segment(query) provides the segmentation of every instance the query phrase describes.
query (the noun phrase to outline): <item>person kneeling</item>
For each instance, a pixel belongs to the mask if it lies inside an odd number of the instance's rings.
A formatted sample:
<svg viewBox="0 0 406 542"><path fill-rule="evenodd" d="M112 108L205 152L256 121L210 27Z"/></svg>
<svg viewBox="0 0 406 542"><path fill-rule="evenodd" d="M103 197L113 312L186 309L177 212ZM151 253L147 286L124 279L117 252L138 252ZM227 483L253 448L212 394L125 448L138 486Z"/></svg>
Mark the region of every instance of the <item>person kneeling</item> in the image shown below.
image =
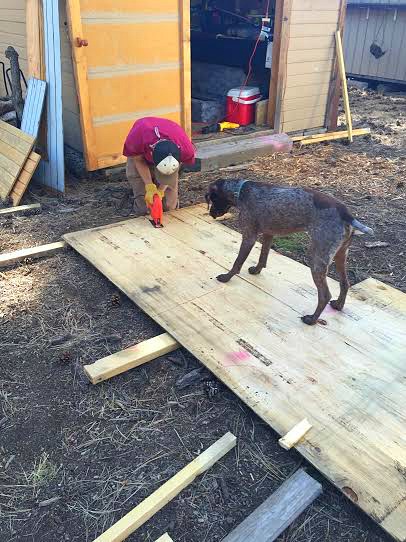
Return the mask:
<svg viewBox="0 0 406 542"><path fill-rule="evenodd" d="M178 124L172 121L156 117L146 117L136 121L129 133L125 141L123 153L127 158L127 178L132 188L134 196L134 212L136 216L142 216L148 214L147 204L152 206L154 195L158 194L163 201L164 210L169 211L178 208L179 172L182 164L193 165L195 161L195 148L185 132Z"/></svg>

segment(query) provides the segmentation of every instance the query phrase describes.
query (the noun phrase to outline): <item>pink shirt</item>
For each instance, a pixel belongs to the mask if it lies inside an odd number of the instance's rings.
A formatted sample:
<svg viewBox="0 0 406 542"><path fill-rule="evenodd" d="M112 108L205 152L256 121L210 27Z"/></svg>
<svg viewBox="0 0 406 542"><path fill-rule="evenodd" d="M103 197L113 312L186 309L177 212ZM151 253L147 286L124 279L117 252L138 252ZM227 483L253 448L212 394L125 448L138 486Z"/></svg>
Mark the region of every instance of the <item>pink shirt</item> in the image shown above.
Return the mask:
<svg viewBox="0 0 406 542"><path fill-rule="evenodd" d="M181 162L189 165L193 165L195 161L195 148L189 138L181 127L173 121L157 117L145 117L135 122L126 139L124 146L123 155L127 157L132 156L143 155L147 162L153 163L151 146L155 144L159 139L156 133L156 127L161 139L168 139L174 142L180 148L181 156Z"/></svg>

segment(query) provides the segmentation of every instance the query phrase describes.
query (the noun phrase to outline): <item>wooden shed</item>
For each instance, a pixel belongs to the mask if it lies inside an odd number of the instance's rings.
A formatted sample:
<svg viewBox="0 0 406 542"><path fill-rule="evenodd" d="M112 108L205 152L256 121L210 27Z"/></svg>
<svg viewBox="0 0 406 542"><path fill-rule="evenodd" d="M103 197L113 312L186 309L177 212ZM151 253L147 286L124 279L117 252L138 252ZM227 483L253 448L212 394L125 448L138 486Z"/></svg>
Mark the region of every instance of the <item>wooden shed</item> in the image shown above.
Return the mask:
<svg viewBox="0 0 406 542"><path fill-rule="evenodd" d="M205 0L162 0L151 2L140 0L58 0L59 8L61 52L59 68L62 86L64 145L84 155L88 171L95 170L123 163L122 146L130 127L137 118L150 115L166 117L180 123L190 135L195 132L195 124L192 120L192 101L215 101L219 96L225 99L224 90L237 84L258 85L264 98L268 100L265 125L277 132L296 133L319 128L335 129L340 89L336 63L334 32L342 28L345 15L346 0ZM42 50L41 33L46 40L47 27L40 33L41 0L15 0L16 9L6 0L8 9L0 8L0 40L2 50L8 45L18 46L21 52L22 68L26 76L32 75ZM270 27L269 40L257 41L263 20L266 16L265 26ZM33 5L37 5L39 19L33 24ZM29 54L22 38L25 29ZM14 32L3 33L12 27ZM24 2L29 12L23 9Z"/></svg>
<svg viewBox="0 0 406 542"><path fill-rule="evenodd" d="M346 18L346 29L344 45L344 51L348 76L405 84L406 80L406 0L348 0L348 6Z"/></svg>

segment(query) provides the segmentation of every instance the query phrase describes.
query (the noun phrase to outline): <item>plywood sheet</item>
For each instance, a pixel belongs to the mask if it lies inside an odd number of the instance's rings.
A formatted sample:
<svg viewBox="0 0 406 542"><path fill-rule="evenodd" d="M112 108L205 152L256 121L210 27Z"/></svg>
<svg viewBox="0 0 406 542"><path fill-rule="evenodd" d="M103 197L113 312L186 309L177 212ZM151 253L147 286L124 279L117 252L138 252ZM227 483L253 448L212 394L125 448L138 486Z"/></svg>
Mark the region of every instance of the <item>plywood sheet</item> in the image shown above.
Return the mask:
<svg viewBox="0 0 406 542"><path fill-rule="evenodd" d="M404 361L406 346L406 295L377 281L367 281L352 291L343 314L326 309L327 326L305 327L299 316L313 311L317 299L309 270L304 266L276 253L271 254L268 268L259 276L250 276L246 269L258 259L259 249L255 248L241 275L224 286L214 278L232 264L240 243L239 234L212 220L203 205L165 215L165 228L154 230L146 218L130 220L121 223L66 235L65 240L88 260L203 363L260 416L280 434L284 434L305 417L314 426L297 448L303 456L398 540L406 540L406 526L402 521L402 507L406 497L406 446L404 397L406 393L406 371ZM335 295L338 290L337 282L330 280L330 287Z"/></svg>
<svg viewBox="0 0 406 542"><path fill-rule="evenodd" d="M0 120L0 198L7 198L27 159L31 152L34 142L34 138L11 125Z"/></svg>

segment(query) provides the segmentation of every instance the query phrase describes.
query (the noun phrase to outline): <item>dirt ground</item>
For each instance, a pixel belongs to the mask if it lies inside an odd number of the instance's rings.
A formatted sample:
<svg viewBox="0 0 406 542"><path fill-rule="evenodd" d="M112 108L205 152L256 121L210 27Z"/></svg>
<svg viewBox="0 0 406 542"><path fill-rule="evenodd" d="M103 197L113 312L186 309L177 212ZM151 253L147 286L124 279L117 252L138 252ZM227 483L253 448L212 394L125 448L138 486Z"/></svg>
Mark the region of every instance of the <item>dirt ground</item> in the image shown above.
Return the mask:
<svg viewBox="0 0 406 542"><path fill-rule="evenodd" d="M160 333L159 327L74 251L67 251L51 258L28 262L0 272L0 326L1 360L0 387L0 540L5 542L31 540L36 542L91 541L228 430L238 436L238 446L127 540L151 542L168 530L175 542L218 542L266 498L301 464L322 483L324 492L278 540L285 542L386 542L391 539L295 452L284 451L277 444L278 435L260 420L237 397L220 384L217 394L211 398L202 382L179 391L176 380L200 364L183 349L94 387L83 374L83 365ZM353 284L371 275L406 292L406 156L406 96L386 97L373 92L352 91L351 100L356 126L370 125L373 137L357 138L351 146L340 142L295 148L292 154L258 159L241 169L222 171L220 175L244 177L315 187L340 197L360 219L375 230L375 240L388 244L378 248L366 248L366 236L354 238L349 265ZM80 182L71 179L65 197L53 198L34 186L24 202L41 201L42 213L0 220L0 252L58 240L63 233L121 220L126 211L117 207L127 183L102 181ZM183 179L181 205L188 205L202 201L207 184L219 174L190 174ZM277 240L276 249L306 263L306 236Z"/></svg>

